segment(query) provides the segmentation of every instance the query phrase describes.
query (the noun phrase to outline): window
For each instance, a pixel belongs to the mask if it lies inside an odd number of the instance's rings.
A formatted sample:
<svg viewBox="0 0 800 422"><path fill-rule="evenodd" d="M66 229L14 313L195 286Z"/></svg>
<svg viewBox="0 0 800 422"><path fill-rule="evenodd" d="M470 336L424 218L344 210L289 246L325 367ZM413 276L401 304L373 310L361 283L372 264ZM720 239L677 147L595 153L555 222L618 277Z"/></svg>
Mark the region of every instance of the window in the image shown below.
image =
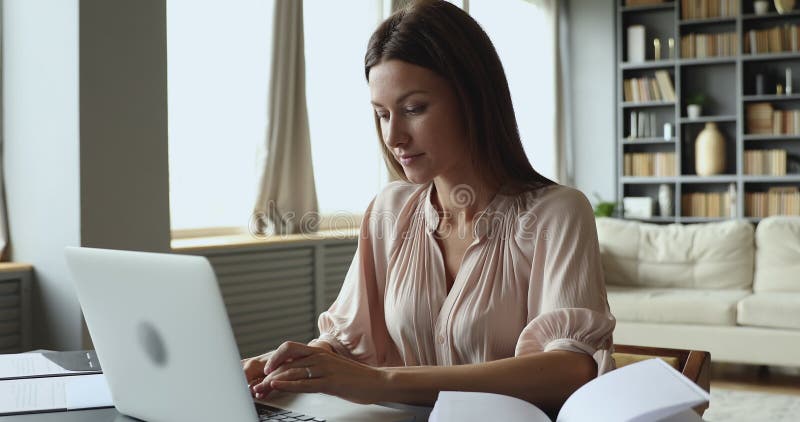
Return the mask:
<svg viewBox="0 0 800 422"><path fill-rule="evenodd" d="M217 1L170 0L167 5L168 97L168 119L170 188L170 209L172 230L217 227L246 227L252 211L257 178L255 162L257 147L263 143L266 131L268 87L271 52L272 0L229 0L223 6Z"/></svg>
<svg viewBox="0 0 800 422"><path fill-rule="evenodd" d="M345 12L341 3L324 0L304 2L304 24L306 71L306 91L316 188L320 213L324 215L344 213L363 213L371 200L380 190L387 178L374 123L369 91L364 75L364 57L369 37L381 21L382 1L359 0L357 5L348 5Z"/></svg>
<svg viewBox="0 0 800 422"><path fill-rule="evenodd" d="M536 170L544 176L552 179L556 177L555 124L555 69L552 26L547 21L546 12L532 1L518 0L469 0L469 12L479 22L494 44L502 62L509 84L518 125L526 154Z"/></svg>
<svg viewBox="0 0 800 422"><path fill-rule="evenodd" d="M222 8L217 1L170 0L167 4L168 90L170 191L172 230L220 227L247 227L257 187L256 158L265 141L274 0L231 0ZM312 154L319 206L322 215L362 213L388 179L374 125L367 84L364 77L363 60L369 36L387 13L389 0L362 0L343 11L341 3L322 0L309 0L304 3L306 87ZM545 176L554 177L554 66L540 66L542 57L553 58L552 38L543 11L531 1L452 0L462 8L468 2L469 10L493 40L506 70L524 146L535 167Z"/></svg>

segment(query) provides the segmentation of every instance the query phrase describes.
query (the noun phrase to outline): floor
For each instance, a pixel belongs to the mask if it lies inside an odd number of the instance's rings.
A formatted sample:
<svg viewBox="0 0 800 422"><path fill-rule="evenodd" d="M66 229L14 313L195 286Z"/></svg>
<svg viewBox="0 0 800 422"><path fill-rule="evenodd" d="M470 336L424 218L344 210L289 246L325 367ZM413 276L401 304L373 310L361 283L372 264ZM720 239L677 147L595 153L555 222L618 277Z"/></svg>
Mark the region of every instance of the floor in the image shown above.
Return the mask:
<svg viewBox="0 0 800 422"><path fill-rule="evenodd" d="M735 390L743 390L767 393L800 395L800 368L769 367L750 365L741 365L721 363L712 363L711 374L711 387Z"/></svg>

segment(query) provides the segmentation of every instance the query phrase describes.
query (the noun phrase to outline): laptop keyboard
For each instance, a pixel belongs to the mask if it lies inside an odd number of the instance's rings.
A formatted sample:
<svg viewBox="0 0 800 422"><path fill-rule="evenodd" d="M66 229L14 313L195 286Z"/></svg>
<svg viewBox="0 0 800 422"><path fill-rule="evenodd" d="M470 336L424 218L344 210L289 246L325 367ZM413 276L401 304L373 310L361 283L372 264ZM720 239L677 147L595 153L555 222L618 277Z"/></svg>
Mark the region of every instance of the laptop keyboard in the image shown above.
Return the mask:
<svg viewBox="0 0 800 422"><path fill-rule="evenodd" d="M260 422L325 422L324 419L317 418L291 411L277 408L259 403L256 403L256 408Z"/></svg>

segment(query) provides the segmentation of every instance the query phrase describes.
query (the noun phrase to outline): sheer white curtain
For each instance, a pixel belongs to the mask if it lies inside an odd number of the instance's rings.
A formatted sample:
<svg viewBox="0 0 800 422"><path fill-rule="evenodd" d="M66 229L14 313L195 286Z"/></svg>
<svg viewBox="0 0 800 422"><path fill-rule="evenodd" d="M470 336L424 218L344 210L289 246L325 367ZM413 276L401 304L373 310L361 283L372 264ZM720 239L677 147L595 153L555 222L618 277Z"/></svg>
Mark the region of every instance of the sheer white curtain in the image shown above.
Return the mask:
<svg viewBox="0 0 800 422"><path fill-rule="evenodd" d="M545 176L566 184L570 184L569 167L569 149L563 122L561 83L559 61L559 0L468 0L468 11L481 25L488 34L500 56L509 83L516 116L526 154L536 170Z"/></svg>
<svg viewBox="0 0 800 422"><path fill-rule="evenodd" d="M2 132L0 132L0 262L8 260L8 251L9 241L6 211L6 200L5 198L3 170L4 169L3 162L3 145Z"/></svg>
<svg viewBox="0 0 800 422"><path fill-rule="evenodd" d="M315 230L318 223L317 212L317 199L311 155L311 149L306 99L303 18L303 1L276 0L273 23L273 43L267 133L262 158L258 193L250 226L251 233L258 235L298 233Z"/></svg>
<svg viewBox="0 0 800 422"><path fill-rule="evenodd" d="M9 250L8 251L9 241L9 234L7 220L6 200L4 186L4 165L3 142L4 124L3 117L0 110L0 262L8 260ZM3 65L1 53L0 56L0 75L2 75ZM2 89L0 86L0 99L2 99ZM2 23L0 23L0 34L2 34ZM0 11L0 17L2 12ZM1 36L0 41L2 41Z"/></svg>

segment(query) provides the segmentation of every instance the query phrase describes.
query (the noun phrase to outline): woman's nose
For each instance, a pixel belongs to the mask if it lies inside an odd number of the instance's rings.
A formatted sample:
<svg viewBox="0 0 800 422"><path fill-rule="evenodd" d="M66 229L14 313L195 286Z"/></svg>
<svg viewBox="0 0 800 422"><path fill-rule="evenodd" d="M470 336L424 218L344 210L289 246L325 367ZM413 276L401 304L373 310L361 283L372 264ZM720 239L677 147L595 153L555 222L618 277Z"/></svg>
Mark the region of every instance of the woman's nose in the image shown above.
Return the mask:
<svg viewBox="0 0 800 422"><path fill-rule="evenodd" d="M402 120L396 117L390 117L389 121L385 123L384 130L384 142L389 147L395 147L408 141L408 135L407 131L403 126Z"/></svg>

